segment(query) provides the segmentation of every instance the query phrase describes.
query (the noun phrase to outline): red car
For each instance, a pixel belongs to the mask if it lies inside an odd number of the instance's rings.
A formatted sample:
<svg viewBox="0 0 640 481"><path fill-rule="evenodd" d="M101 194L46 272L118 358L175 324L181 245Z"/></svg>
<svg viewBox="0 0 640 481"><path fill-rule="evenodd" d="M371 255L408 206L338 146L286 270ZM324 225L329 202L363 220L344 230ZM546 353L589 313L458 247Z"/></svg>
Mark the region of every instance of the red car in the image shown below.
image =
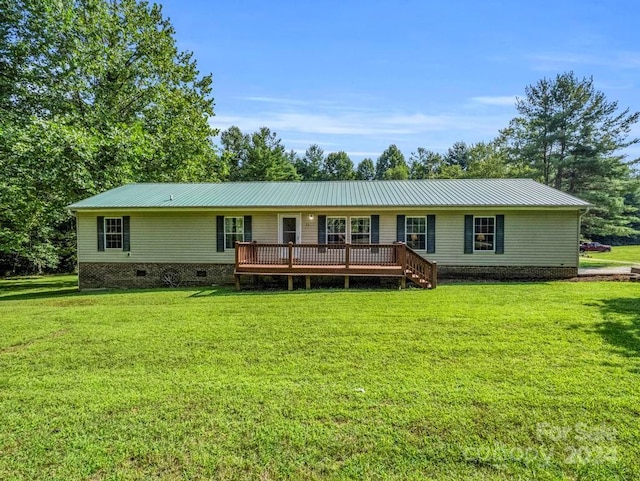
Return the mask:
<svg viewBox="0 0 640 481"><path fill-rule="evenodd" d="M611 252L611 246L609 245L602 244L598 242L585 242L580 244L580 252L594 251L597 252Z"/></svg>

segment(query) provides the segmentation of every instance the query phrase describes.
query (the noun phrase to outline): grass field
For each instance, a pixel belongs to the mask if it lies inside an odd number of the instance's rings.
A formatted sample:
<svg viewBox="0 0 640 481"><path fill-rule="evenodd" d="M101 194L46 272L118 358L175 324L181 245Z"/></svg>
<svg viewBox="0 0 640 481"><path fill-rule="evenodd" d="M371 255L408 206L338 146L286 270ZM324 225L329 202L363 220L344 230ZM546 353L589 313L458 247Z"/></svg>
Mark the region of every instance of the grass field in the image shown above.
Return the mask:
<svg viewBox="0 0 640 481"><path fill-rule="evenodd" d="M609 267L629 265L636 265L640 266L640 245L632 245L630 246L614 246L611 252L588 252L585 256L581 256L580 261L580 267Z"/></svg>
<svg viewBox="0 0 640 481"><path fill-rule="evenodd" d="M0 282L0 480L149 479L458 479L627 480L640 478L640 285L620 282L477 284L443 284L435 290L336 290L239 292L223 289L197 289L76 292L74 276Z"/></svg>

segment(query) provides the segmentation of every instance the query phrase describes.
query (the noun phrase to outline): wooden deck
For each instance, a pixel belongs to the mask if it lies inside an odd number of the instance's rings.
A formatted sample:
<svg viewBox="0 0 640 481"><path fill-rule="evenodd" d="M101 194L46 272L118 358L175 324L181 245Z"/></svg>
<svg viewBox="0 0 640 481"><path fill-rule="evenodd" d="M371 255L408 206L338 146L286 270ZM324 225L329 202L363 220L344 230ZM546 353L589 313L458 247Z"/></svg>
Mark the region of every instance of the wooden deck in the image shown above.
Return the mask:
<svg viewBox="0 0 640 481"><path fill-rule="evenodd" d="M236 242L235 272L236 288L240 289L240 276L245 275L287 276L289 289L293 290L293 276L306 276L306 287L310 288L312 276L344 276L345 287L349 287L349 277L356 276L379 277L394 277L400 279L400 284L404 288L407 278L421 288L435 288L437 284L437 266L435 262L428 261L402 243L383 244L262 244L255 242L246 243Z"/></svg>

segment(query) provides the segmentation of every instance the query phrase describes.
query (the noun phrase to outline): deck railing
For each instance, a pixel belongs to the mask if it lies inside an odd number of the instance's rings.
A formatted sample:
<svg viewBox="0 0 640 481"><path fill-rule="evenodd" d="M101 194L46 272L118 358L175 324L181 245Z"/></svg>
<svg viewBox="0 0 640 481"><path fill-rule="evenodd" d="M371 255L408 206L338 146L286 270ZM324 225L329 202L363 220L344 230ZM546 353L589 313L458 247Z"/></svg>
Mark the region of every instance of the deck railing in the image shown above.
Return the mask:
<svg viewBox="0 0 640 481"><path fill-rule="evenodd" d="M269 267L271 273L276 269L282 274L304 273L304 268L334 267L344 274L347 269L364 269L371 270L380 267L380 276L390 268L397 267L399 272L417 284L423 283L435 288L437 280L436 263L424 258L403 243L381 244L271 244L252 242L237 242L235 248L235 266L238 273L257 271L262 267Z"/></svg>

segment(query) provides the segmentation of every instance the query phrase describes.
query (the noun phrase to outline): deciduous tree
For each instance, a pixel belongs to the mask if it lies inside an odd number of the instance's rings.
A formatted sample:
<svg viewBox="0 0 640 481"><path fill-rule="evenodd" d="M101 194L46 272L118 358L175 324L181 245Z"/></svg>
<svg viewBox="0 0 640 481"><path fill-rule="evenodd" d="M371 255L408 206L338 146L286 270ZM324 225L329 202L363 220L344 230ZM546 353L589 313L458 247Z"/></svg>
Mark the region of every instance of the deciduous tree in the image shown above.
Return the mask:
<svg viewBox="0 0 640 481"><path fill-rule="evenodd" d="M356 172L356 180L375 180L375 167L371 158L364 158L358 165Z"/></svg>
<svg viewBox="0 0 640 481"><path fill-rule="evenodd" d="M210 75L201 76L190 53L178 51L170 22L163 17L161 7L134 0L2 0L0 11L0 165L3 175L0 185L0 263L11 266L28 264L37 269L56 266L61 254L70 249L63 243L69 238L70 218L65 206L74 201L120 184L135 181L181 181L216 180L226 175L211 140L216 131L208 124L213 112Z"/></svg>
<svg viewBox="0 0 640 481"><path fill-rule="evenodd" d="M322 173L323 173L323 178L327 180L349 180L354 179L355 175L353 162L349 157L347 153L343 151L329 153L325 160Z"/></svg>
<svg viewBox="0 0 640 481"><path fill-rule="evenodd" d="M408 174L408 168L404 156L395 144L391 144L378 158L376 164L376 179L383 179L388 178L387 171L393 169L392 177L404 176L404 170Z"/></svg>

